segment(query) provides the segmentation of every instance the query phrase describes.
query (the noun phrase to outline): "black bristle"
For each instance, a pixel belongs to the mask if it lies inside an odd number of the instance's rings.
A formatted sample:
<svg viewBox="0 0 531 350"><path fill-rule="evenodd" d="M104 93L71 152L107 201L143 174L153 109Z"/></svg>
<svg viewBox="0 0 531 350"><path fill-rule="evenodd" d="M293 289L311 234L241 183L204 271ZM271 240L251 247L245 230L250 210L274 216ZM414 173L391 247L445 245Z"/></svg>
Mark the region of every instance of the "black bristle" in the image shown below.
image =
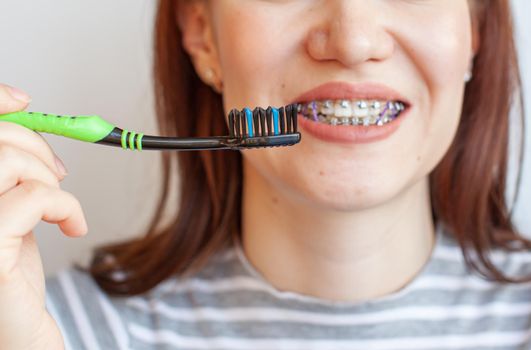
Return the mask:
<svg viewBox="0 0 531 350"><path fill-rule="evenodd" d="M292 133L292 107L293 106L289 105L287 106L286 107L286 133L288 134Z"/></svg>
<svg viewBox="0 0 531 350"><path fill-rule="evenodd" d="M242 137L248 137L247 126L246 120L246 116L244 112L242 111L243 112L238 112L238 116L240 120L241 118L242 124Z"/></svg>
<svg viewBox="0 0 531 350"><path fill-rule="evenodd" d="M258 108L255 108L252 113L253 113L253 120L254 132L254 136L256 137L260 136L259 123L259 113L257 109Z"/></svg>
<svg viewBox="0 0 531 350"><path fill-rule="evenodd" d="M281 107L279 110L279 114L280 128L280 132L281 134L285 134L285 119L284 107Z"/></svg>
<svg viewBox="0 0 531 350"><path fill-rule="evenodd" d="M240 131L240 122L239 113L240 112L236 111L235 118L235 135L238 139L241 136Z"/></svg>
<svg viewBox="0 0 531 350"><path fill-rule="evenodd" d="M260 123L261 131L260 136L267 136L266 125L266 113L264 109L260 107L257 107L260 119Z"/></svg>
<svg viewBox="0 0 531 350"><path fill-rule="evenodd" d="M298 105L295 104L293 108L293 132L296 133L298 129L298 123L297 125L298 115Z"/></svg>
<svg viewBox="0 0 531 350"><path fill-rule="evenodd" d="M230 111L228 119L229 119L229 135L232 139L235 135L234 124L235 113L235 110L234 109Z"/></svg>
<svg viewBox="0 0 531 350"><path fill-rule="evenodd" d="M240 111L240 116L241 126L242 134L241 132L242 137L245 137L245 133L243 131L244 127L246 132L247 130L247 116L244 111Z"/></svg>
<svg viewBox="0 0 531 350"><path fill-rule="evenodd" d="M273 107L269 106L266 111L266 116L268 132L268 135L271 136L273 135L272 118L272 108Z"/></svg>

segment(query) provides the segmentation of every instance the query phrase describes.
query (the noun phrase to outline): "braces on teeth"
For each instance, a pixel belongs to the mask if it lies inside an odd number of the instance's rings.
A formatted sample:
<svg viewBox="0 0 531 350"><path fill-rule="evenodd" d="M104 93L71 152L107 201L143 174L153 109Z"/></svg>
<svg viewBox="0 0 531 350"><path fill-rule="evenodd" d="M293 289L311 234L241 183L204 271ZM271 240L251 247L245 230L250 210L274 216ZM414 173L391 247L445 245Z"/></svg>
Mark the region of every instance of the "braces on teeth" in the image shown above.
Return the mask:
<svg viewBox="0 0 531 350"><path fill-rule="evenodd" d="M364 125L362 126L376 125L380 126L390 122L398 117L405 107L404 103L397 101L387 101L375 100L371 101L363 100L327 100L323 101L315 101L299 104L298 111L306 118L314 121L332 125Z"/></svg>

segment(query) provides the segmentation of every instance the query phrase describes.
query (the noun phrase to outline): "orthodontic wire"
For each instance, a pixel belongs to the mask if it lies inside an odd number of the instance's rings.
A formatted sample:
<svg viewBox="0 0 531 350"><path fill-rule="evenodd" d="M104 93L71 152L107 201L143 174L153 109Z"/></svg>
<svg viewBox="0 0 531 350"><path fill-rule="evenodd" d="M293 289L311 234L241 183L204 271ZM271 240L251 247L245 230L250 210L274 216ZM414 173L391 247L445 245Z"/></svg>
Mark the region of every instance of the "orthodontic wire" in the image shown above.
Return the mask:
<svg viewBox="0 0 531 350"><path fill-rule="evenodd" d="M389 108L389 102L387 102L384 109L383 110L379 115L376 121L377 124L383 117L388 110Z"/></svg>
<svg viewBox="0 0 531 350"><path fill-rule="evenodd" d="M317 108L316 101L313 101L312 104L312 112L314 121L318 122Z"/></svg>

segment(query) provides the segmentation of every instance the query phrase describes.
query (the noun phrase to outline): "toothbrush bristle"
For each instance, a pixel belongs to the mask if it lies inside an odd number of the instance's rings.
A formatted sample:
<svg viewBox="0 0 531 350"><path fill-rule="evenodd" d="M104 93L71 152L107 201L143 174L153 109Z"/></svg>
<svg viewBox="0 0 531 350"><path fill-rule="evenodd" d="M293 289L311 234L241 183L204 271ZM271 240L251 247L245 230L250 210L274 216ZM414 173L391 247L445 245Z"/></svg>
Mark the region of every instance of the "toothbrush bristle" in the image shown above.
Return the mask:
<svg viewBox="0 0 531 350"><path fill-rule="evenodd" d="M266 109L257 106L253 111L246 108L240 111L236 109L231 110L229 114L229 133L230 137L238 138L259 137L293 134L297 132L297 106L294 104L281 107L277 109L270 106Z"/></svg>
<svg viewBox="0 0 531 350"><path fill-rule="evenodd" d="M297 132L298 128L297 121L298 112L298 108L294 106L293 109L292 118L293 128L294 132Z"/></svg>
<svg viewBox="0 0 531 350"><path fill-rule="evenodd" d="M267 136L266 123L266 113L264 109L262 108L258 108L259 115L260 119L260 128L261 128L260 132L260 136Z"/></svg>
<svg viewBox="0 0 531 350"><path fill-rule="evenodd" d="M268 136L272 136L274 133L273 134L272 123L272 108L273 107L269 106L266 111L266 118L267 122Z"/></svg>
<svg viewBox="0 0 531 350"><path fill-rule="evenodd" d="M286 115L288 116L287 119L287 133L292 133L292 124L293 114L293 110L291 105L287 106L286 107Z"/></svg>
<svg viewBox="0 0 531 350"><path fill-rule="evenodd" d="M241 136L240 131L240 118L238 118L240 117L236 118L236 124L237 136L239 137ZM235 117L238 116L242 115L241 114L239 111L235 111Z"/></svg>
<svg viewBox="0 0 531 350"><path fill-rule="evenodd" d="M281 107L279 110L280 118L279 116L280 122L280 129L281 134L285 134L286 133L285 124L285 111L284 107Z"/></svg>
<svg viewBox="0 0 531 350"><path fill-rule="evenodd" d="M234 137L235 135L235 111L234 109L230 111L229 116L229 133L230 137Z"/></svg>
<svg viewBox="0 0 531 350"><path fill-rule="evenodd" d="M255 108L253 111L253 122L254 136L256 137L260 136L259 131L259 113L257 109Z"/></svg>
<svg viewBox="0 0 531 350"><path fill-rule="evenodd" d="M244 137L248 137L247 123L246 125L244 118L244 113L242 112L238 112L241 117L239 119L241 118L242 122L242 131L241 136Z"/></svg>

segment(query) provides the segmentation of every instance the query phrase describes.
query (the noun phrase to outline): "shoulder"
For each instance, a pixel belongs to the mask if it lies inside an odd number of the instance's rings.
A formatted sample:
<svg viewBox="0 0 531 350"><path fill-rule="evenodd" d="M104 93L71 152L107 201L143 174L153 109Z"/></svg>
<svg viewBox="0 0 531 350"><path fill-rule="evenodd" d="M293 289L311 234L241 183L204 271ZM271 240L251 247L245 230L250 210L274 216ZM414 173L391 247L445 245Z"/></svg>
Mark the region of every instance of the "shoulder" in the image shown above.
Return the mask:
<svg viewBox="0 0 531 350"><path fill-rule="evenodd" d="M488 278L484 276L467 264L460 246L451 234L444 232L440 232L442 233L434 250L432 258L432 265L436 271L433 275L440 276L448 282L444 287L449 289L451 284L455 290L468 291L483 292L484 300L495 299L502 297L507 293L511 293L514 297L514 293L521 293L527 301L531 302L531 282L515 283L508 283L496 281ZM531 277L531 251L518 251L510 252L500 248L496 248L486 254L492 263L493 267L497 269L500 273L510 278L519 279ZM486 268L480 264L476 255L472 251L471 258L475 263L486 272Z"/></svg>
<svg viewBox="0 0 531 350"><path fill-rule="evenodd" d="M67 268L52 276L46 278L46 306L48 311L56 321L63 335L66 349L126 349L128 341L123 317L119 313L120 304L124 302L122 298L114 298L107 295L99 287L89 273L75 268Z"/></svg>
<svg viewBox="0 0 531 350"><path fill-rule="evenodd" d="M193 276L185 277L170 277L151 290L141 295L120 297L108 295L97 284L89 273L75 268L65 269L46 279L46 304L48 310L57 323L62 332L67 349L110 349L151 348L157 345L159 333L167 329L179 329L183 332L199 332L200 329L195 327L196 316L193 311L196 306L205 302L198 291L211 289L213 283L222 282L223 287L231 276L239 273L239 266L234 263L235 251L227 249L212 256L204 267ZM206 293L204 297L210 297L211 293Z"/></svg>
<svg viewBox="0 0 531 350"><path fill-rule="evenodd" d="M46 277L46 289L49 296L54 297L58 294L62 294L70 292L78 293L77 289L80 288L86 290L93 290L99 287L88 273L80 269L74 267L70 267L58 271L56 274Z"/></svg>

